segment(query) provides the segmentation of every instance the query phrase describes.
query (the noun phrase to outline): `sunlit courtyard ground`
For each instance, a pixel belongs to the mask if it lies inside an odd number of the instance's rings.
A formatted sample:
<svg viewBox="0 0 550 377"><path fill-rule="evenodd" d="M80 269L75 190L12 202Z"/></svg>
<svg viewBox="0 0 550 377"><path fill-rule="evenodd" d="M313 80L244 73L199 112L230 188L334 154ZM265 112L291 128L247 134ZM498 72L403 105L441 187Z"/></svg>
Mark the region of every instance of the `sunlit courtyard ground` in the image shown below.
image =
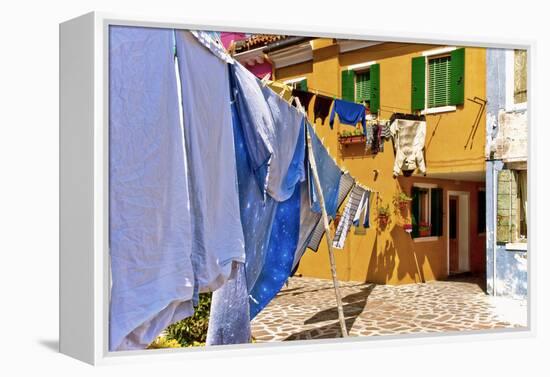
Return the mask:
<svg viewBox="0 0 550 377"><path fill-rule="evenodd" d="M457 281L436 281L424 283L395 286L355 282L340 282L347 329L351 336L376 336L421 333L450 332L497 329L502 328L516 328L526 326L527 309L524 301L491 297L485 294L479 279L468 278ZM341 336L336 307L334 290L331 280L300 277L293 277L277 296L252 322L252 334L257 342L336 338Z"/></svg>

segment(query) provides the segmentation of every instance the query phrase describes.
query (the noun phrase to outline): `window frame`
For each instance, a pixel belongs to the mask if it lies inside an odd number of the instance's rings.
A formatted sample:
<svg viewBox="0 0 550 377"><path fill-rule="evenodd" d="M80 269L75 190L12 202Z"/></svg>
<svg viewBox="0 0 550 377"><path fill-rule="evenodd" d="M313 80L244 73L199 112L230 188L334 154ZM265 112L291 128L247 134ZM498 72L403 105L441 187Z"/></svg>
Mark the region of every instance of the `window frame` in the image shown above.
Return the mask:
<svg viewBox="0 0 550 377"><path fill-rule="evenodd" d="M349 71L353 71L354 73L354 101L357 102L356 92L357 90L357 75L360 74L370 71L370 67L378 63L376 62L378 61L370 61L366 62L350 65L345 68ZM369 101L369 109L370 107L370 99ZM372 91L371 94L372 96Z"/></svg>
<svg viewBox="0 0 550 377"><path fill-rule="evenodd" d="M507 112L523 111L527 110L527 101L522 103L514 104L514 99L515 70L514 68L515 60L514 49L505 50L505 108ZM529 77L527 77L527 82L529 82ZM528 69L528 61L527 63L527 71ZM527 99L529 95L527 92ZM529 92L529 87L527 89ZM529 56L526 57L529 59Z"/></svg>
<svg viewBox="0 0 550 377"><path fill-rule="evenodd" d="M283 83L289 86L293 89L299 89L298 86L302 81L307 80L307 76L300 76L302 77L291 78L293 79L284 80Z"/></svg>
<svg viewBox="0 0 550 377"><path fill-rule="evenodd" d="M448 112L456 111L457 108L456 105L449 105L434 107L428 107L429 87L429 60L440 57L449 56L451 52L457 49L456 46L440 48L423 52L422 55L425 60L425 82L424 86L425 90L424 101L424 110L420 111L422 115L434 114Z"/></svg>
<svg viewBox="0 0 550 377"><path fill-rule="evenodd" d="M428 195L426 204L427 208L427 212L428 222L431 229L432 225L431 212L431 203L432 189L440 187L436 184L426 183L413 183L412 187L423 189L427 189L427 195ZM413 242L425 242L438 241L441 236L435 236L431 235L429 236L425 236L411 237L413 240ZM411 215L412 217L412 212Z"/></svg>

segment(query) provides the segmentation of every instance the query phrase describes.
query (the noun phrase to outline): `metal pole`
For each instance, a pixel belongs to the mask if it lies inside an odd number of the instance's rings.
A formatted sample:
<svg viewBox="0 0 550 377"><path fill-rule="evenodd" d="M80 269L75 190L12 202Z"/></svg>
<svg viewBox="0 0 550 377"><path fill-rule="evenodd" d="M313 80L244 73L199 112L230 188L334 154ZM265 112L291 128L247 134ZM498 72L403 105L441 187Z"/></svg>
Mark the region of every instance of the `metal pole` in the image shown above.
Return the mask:
<svg viewBox="0 0 550 377"><path fill-rule="evenodd" d="M328 215L326 211L324 198L319 178L314 154L311 145L311 136L306 129L308 152L309 160L316 190L319 200L321 209L328 249L332 278L335 292L338 314L339 321L343 338L348 336L344 315L341 294L340 295L339 283L337 279L335 259L332 244L332 240L330 234ZM295 99L300 109L304 112L303 108L300 103L298 98Z"/></svg>

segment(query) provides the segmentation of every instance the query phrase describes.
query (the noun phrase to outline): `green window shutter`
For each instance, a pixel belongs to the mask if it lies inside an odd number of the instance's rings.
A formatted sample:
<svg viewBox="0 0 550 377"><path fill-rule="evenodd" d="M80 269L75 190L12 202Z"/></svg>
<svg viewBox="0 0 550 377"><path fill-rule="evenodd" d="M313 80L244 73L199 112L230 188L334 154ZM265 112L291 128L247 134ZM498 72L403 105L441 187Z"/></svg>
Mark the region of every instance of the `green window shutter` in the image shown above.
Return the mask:
<svg viewBox="0 0 550 377"><path fill-rule="evenodd" d="M478 234L485 233L486 231L486 192L482 190L481 190L479 191L478 192L478 203L477 230Z"/></svg>
<svg viewBox="0 0 550 377"><path fill-rule="evenodd" d="M450 82L451 80L450 89L450 105L459 105L464 104L464 96L465 74L465 49L461 48L453 51L451 53Z"/></svg>
<svg viewBox="0 0 550 377"><path fill-rule="evenodd" d="M411 213L412 233L412 237L419 237L419 230L420 208L420 189L416 187L412 187L411 198L412 196L411 209Z"/></svg>
<svg viewBox="0 0 550 377"><path fill-rule="evenodd" d="M303 91L307 91L308 89L307 83L307 79L306 79L299 81L298 89L302 90Z"/></svg>
<svg viewBox="0 0 550 377"><path fill-rule="evenodd" d="M342 70L342 81L341 85L342 90L341 91L342 99L347 101L354 102L355 100L355 72L351 70Z"/></svg>
<svg viewBox="0 0 550 377"><path fill-rule="evenodd" d="M371 74L369 70L365 72L361 73L355 75L355 101L358 102L366 101L370 101L371 97L370 98L371 86Z"/></svg>
<svg viewBox="0 0 550 377"><path fill-rule="evenodd" d="M511 170L503 170L498 173L497 188L497 238L496 236L497 243L505 243L515 241L513 236L517 229L517 184L515 176Z"/></svg>
<svg viewBox="0 0 550 377"><path fill-rule="evenodd" d="M446 106L450 104L450 87L451 79L450 75L451 67L451 56L444 56L446 57L441 57L429 59L428 64L428 72L429 76L428 81L428 108L443 106Z"/></svg>
<svg viewBox="0 0 550 377"><path fill-rule="evenodd" d="M424 109L425 97L425 59L422 55L422 57L418 57L412 58L412 73L411 80L412 84L411 93L411 107L413 111L418 110Z"/></svg>
<svg viewBox="0 0 550 377"><path fill-rule="evenodd" d="M443 188L432 188L431 191L431 236L443 236Z"/></svg>
<svg viewBox="0 0 550 377"><path fill-rule="evenodd" d="M380 106L380 64L375 64L370 67L370 109L371 113L378 113Z"/></svg>

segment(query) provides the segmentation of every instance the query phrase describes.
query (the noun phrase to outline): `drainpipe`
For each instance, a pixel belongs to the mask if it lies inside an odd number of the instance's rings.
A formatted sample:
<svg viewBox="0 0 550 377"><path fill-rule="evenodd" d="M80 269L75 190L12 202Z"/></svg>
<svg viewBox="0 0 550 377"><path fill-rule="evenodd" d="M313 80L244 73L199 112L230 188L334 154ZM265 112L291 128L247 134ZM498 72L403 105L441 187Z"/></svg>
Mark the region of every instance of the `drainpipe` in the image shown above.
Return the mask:
<svg viewBox="0 0 550 377"><path fill-rule="evenodd" d="M493 279L492 290L493 296L496 296L496 265L497 261L496 257L497 247L497 201L498 186L497 188L498 183L496 171L494 163L491 163L492 176L493 206L493 235L492 239L493 247Z"/></svg>

